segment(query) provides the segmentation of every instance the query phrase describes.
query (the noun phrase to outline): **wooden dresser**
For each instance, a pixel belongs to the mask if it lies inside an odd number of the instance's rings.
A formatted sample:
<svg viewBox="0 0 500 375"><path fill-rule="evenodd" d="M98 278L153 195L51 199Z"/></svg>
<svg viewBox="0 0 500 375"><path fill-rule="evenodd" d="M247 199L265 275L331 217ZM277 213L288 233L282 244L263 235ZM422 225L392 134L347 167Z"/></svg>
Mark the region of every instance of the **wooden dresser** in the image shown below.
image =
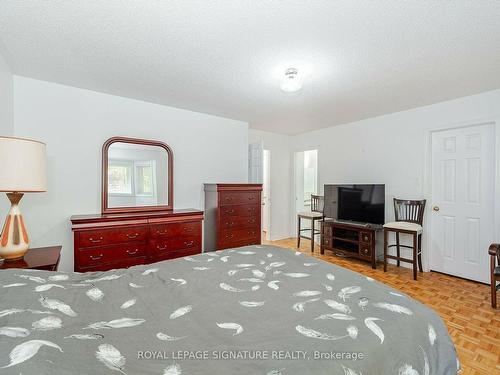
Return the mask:
<svg viewBox="0 0 500 375"><path fill-rule="evenodd" d="M78 272L101 271L117 268L122 268L190 255L201 253L203 211L188 209L182 210L113 214L84 215L71 217L72 227L74 234L74 270Z"/></svg>
<svg viewBox="0 0 500 375"><path fill-rule="evenodd" d="M204 247L205 251L210 251L261 243L261 200L262 184L205 184L205 228Z"/></svg>
<svg viewBox="0 0 500 375"><path fill-rule="evenodd" d="M330 220L324 220L321 224L321 244L320 251L323 255L325 249L333 251L335 255L346 257L351 257L371 262L372 268L376 270L376 262L377 258L376 249L376 228L365 226L346 223L341 223Z"/></svg>

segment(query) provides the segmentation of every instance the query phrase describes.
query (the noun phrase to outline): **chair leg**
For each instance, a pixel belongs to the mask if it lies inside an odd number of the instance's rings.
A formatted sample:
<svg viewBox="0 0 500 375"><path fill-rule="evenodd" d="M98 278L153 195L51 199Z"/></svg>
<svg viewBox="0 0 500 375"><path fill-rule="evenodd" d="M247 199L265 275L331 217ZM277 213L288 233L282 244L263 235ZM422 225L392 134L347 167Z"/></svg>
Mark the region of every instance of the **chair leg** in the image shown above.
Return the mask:
<svg viewBox="0 0 500 375"><path fill-rule="evenodd" d="M496 309L497 307L497 298L496 293L497 295L496 288L496 282L493 278L492 280L491 287L491 303L493 308Z"/></svg>
<svg viewBox="0 0 500 375"><path fill-rule="evenodd" d="M388 271L387 270L387 262L388 238L388 233L387 229L384 228L384 272Z"/></svg>
<svg viewBox="0 0 500 375"><path fill-rule="evenodd" d="M397 257L400 258L400 236L399 232L397 232L395 233L396 237L396 243L397 253ZM397 262L397 266L400 267L400 261L398 258Z"/></svg>
<svg viewBox="0 0 500 375"><path fill-rule="evenodd" d="M414 280L417 280L417 248L418 244L417 233L413 234L413 263L412 261L413 269L413 276Z"/></svg>
<svg viewBox="0 0 500 375"><path fill-rule="evenodd" d="M299 215L297 218L298 219L297 224L297 248L300 248L301 230L301 219Z"/></svg>
<svg viewBox="0 0 500 375"><path fill-rule="evenodd" d="M496 279L494 275L495 263L495 257L491 256L490 268L491 280L491 302L492 308L496 309L497 307L497 296L496 283Z"/></svg>
<svg viewBox="0 0 500 375"><path fill-rule="evenodd" d="M315 219L312 219L311 222L311 253L315 252L314 251L314 240L315 234L314 236L315 228Z"/></svg>
<svg viewBox="0 0 500 375"><path fill-rule="evenodd" d="M418 263L419 271L422 272L423 272L422 259L422 235L421 233L418 237Z"/></svg>

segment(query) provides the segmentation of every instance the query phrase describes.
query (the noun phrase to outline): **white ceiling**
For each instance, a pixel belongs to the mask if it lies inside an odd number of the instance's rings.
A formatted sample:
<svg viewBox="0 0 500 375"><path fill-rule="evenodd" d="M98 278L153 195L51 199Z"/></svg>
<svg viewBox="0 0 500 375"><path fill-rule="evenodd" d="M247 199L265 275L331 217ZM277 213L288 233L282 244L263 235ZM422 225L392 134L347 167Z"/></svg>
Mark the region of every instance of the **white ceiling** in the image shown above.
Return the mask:
<svg viewBox="0 0 500 375"><path fill-rule="evenodd" d="M249 122L251 127L280 133L293 134L420 106L500 87L500 1L490 0L421 1L349 0L344 1L184 0L171 1L131 0L39 0L35 1L1 0L0 5L0 53L4 54L16 74L231 118ZM304 87L300 95L290 96L281 92L279 86L281 75L287 67L294 67L304 74Z"/></svg>

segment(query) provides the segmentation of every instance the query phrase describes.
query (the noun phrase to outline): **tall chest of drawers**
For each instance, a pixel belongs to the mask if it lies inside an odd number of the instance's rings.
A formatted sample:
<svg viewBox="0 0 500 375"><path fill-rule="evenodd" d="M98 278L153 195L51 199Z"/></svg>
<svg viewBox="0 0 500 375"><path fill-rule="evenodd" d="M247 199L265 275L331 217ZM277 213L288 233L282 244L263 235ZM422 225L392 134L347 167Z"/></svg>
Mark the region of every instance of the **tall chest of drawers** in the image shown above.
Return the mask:
<svg viewBox="0 0 500 375"><path fill-rule="evenodd" d="M262 184L223 184L215 183L213 184L205 184L205 212L204 251L210 251L261 243L261 202Z"/></svg>
<svg viewBox="0 0 500 375"><path fill-rule="evenodd" d="M161 212L99 215L87 215L75 216L71 218L74 235L74 268L75 272L103 271L116 268L126 268L134 265L145 264L201 253L202 245L202 229L203 211L187 209Z"/></svg>

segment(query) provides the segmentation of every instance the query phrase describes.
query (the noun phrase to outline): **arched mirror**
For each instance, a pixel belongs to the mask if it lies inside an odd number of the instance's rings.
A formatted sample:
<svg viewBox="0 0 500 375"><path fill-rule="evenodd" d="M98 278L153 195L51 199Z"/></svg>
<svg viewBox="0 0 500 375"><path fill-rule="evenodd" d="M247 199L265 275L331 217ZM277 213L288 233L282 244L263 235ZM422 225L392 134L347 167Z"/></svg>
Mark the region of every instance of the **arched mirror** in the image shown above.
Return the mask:
<svg viewBox="0 0 500 375"><path fill-rule="evenodd" d="M120 137L112 137L104 143L102 153L102 214L127 212L173 210L173 156L172 151L168 145L159 141Z"/></svg>

